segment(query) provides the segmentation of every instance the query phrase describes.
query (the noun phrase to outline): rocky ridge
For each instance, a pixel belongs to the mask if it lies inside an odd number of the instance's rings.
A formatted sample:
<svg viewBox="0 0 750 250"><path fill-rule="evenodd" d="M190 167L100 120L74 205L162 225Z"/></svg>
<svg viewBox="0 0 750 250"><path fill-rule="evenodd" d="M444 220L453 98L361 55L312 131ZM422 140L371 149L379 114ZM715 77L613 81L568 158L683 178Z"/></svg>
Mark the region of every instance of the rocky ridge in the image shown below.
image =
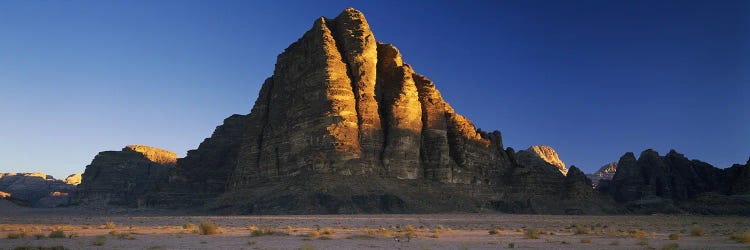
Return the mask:
<svg viewBox="0 0 750 250"><path fill-rule="evenodd" d="M516 157L522 165L531 166L550 166L554 169L558 171L563 175L567 175L568 171L564 162L560 160L558 154L552 147L544 145L538 146L532 146L525 150L522 150L517 153Z"/></svg>
<svg viewBox="0 0 750 250"><path fill-rule="evenodd" d="M75 190L75 185L65 180L59 180L51 176L44 173L0 173L0 191L4 197L22 205L36 207L53 207L68 205L68 195Z"/></svg>
<svg viewBox="0 0 750 250"><path fill-rule="evenodd" d="M610 162L612 163L608 163L601 167L595 172L591 174L586 175L592 182L593 187L596 188L601 179L602 180L608 181L613 178L617 170L617 162Z"/></svg>
<svg viewBox="0 0 750 250"><path fill-rule="evenodd" d="M70 203L81 205L99 206L114 205L133 207L140 207L150 204L152 195L166 183L169 173L177 159L175 153L161 149L140 145L130 145L119 151L106 151L98 153L82 175L82 180Z"/></svg>
<svg viewBox="0 0 750 250"><path fill-rule="evenodd" d="M720 169L699 160L689 160L683 155L672 150L664 156L660 156L656 151L650 149L642 152L637 159L633 153L627 153L621 157L617 164L617 170L611 181L601 181L598 190L611 194L615 200L625 205L629 210L639 213L669 212L676 213L689 212L707 214L739 214L750 215L750 199L748 187L750 183L750 159L746 165L736 164L728 169Z"/></svg>

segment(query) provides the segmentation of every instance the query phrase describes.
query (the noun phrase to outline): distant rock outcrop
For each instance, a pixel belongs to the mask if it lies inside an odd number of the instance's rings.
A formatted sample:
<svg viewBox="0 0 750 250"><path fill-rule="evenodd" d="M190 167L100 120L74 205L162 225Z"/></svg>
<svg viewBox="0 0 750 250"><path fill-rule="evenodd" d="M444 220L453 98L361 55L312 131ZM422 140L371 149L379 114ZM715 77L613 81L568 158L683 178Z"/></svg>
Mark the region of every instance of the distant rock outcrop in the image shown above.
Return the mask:
<svg viewBox="0 0 750 250"><path fill-rule="evenodd" d="M120 151L108 151L100 152L86 168L72 202L78 204L95 206L100 205L116 205L134 207L148 205L152 196L161 186L167 182L168 174L176 161L176 154L166 150L140 145L132 145L124 148Z"/></svg>
<svg viewBox="0 0 750 250"><path fill-rule="evenodd" d="M537 166L541 167L552 166L555 170L559 171L563 175L567 175L568 171L565 164L559 158L558 154L552 147L544 145L538 146L532 146L525 150L522 150L517 153L516 157L521 165L532 166Z"/></svg>
<svg viewBox="0 0 750 250"><path fill-rule="evenodd" d="M750 198L746 196L733 196L748 194L748 165L741 165L737 164L727 169L719 169L707 163L696 160L690 160L672 149L666 156L659 156L658 152L650 149L641 153L637 160L633 153L627 153L621 157L617 164L617 170L612 180L598 189L612 194L616 201L623 203L632 211L641 213L666 212L695 212L709 214L750 214L750 209L746 205L750 205ZM719 207L708 206L706 202L715 203L722 200L727 201ZM708 200L704 197L713 197Z"/></svg>
<svg viewBox="0 0 750 250"><path fill-rule="evenodd" d="M587 176L592 182L593 187L596 188L599 184L600 181L610 181L614 176L617 170L617 162L611 162L601 167L595 172L592 174L588 174Z"/></svg>
<svg viewBox="0 0 750 250"><path fill-rule="evenodd" d="M80 184L82 179L82 174L80 173L76 173L78 174L72 174L65 178L64 181L67 184L76 186Z"/></svg>
<svg viewBox="0 0 750 250"><path fill-rule="evenodd" d="M68 195L75 190L75 185L70 185L64 181L55 179L51 176L44 173L0 173L0 191L4 193L4 197L24 206L41 207L53 207L68 205Z"/></svg>

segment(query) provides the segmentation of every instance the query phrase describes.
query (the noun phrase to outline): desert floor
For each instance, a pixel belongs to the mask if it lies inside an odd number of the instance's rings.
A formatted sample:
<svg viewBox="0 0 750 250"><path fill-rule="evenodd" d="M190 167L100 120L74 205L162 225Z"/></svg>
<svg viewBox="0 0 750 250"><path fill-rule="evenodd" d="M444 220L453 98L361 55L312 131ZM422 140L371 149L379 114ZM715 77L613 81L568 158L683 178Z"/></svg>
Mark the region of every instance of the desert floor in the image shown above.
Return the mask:
<svg viewBox="0 0 750 250"><path fill-rule="evenodd" d="M217 216L164 215L165 211L93 211L67 208L63 209L27 209L0 204L0 249L16 249L20 247L48 247L61 246L70 249L504 249L508 248L531 249L750 249L750 243L741 243L731 236L739 232L750 231L750 218L744 217L675 216L667 215L637 216L577 216L486 214L414 214L380 215ZM221 232L213 235L200 235L201 220L215 223ZM61 229L65 238L50 238L50 232Z"/></svg>

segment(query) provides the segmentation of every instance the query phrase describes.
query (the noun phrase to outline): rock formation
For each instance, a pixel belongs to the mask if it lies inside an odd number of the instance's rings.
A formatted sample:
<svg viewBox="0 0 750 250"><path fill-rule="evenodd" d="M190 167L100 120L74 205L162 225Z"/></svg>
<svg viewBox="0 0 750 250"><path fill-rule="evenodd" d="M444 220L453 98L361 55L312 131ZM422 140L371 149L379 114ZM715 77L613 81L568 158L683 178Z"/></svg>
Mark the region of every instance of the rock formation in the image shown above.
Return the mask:
<svg viewBox="0 0 750 250"><path fill-rule="evenodd" d="M617 162L611 162L601 167L595 172L591 174L586 175L592 182L593 187L596 188L598 185L601 180L607 181L611 180L614 176L617 170Z"/></svg>
<svg viewBox="0 0 750 250"><path fill-rule="evenodd" d="M321 17L315 21L311 29L279 55L273 75L265 80L250 114L229 116L196 150L189 151L186 157L178 160L174 174L169 177L169 185L160 191L161 205L171 207L193 207L203 205L216 211L236 213L306 213L475 211L488 208L512 212L536 212L565 213L569 206L595 213L604 211L605 207L581 208L581 202L563 204L559 200L566 195L598 199L591 188L581 189L582 195L569 194L570 187L587 182L577 176L569 181L564 175L568 170L549 147L532 147L531 151L551 168L552 175L544 168L524 166L525 162L516 161L514 150L504 148L500 132L487 133L478 129L465 117L457 113L443 98L433 82L404 62L401 52L393 45L377 42L363 14L353 9L347 9L334 19Z"/></svg>
<svg viewBox="0 0 750 250"><path fill-rule="evenodd" d="M563 162L559 158L558 154L552 147L544 145L539 146L532 146L525 150L522 150L518 152L516 157L522 165L531 166L538 166L547 168L547 166L552 166L552 168L558 171L563 175L567 175L568 170Z"/></svg>
<svg viewBox="0 0 750 250"><path fill-rule="evenodd" d="M108 151L100 152L87 167L82 176L82 180L72 200L74 204L97 206L98 205L117 205L135 207L149 204L155 191L160 189L163 184L167 183L168 174L176 161L176 154L165 150L141 145L132 145L124 148L120 151Z"/></svg>
<svg viewBox="0 0 750 250"><path fill-rule="evenodd" d="M65 178L64 181L67 184L76 186L80 184L81 183L82 175L81 173L76 173L78 174L72 174Z"/></svg>
<svg viewBox="0 0 750 250"><path fill-rule="evenodd" d="M612 194L616 201L623 203L632 211L641 213L664 212L695 212L711 214L750 214L750 210L744 205L750 205L750 200L745 196L726 197L733 195L748 194L748 165L741 165L737 164L727 169L719 169L707 163L696 160L690 160L672 149L666 156L659 156L658 152L650 149L641 153L638 159L630 152L622 156L617 164L617 170L611 182L602 182L600 190ZM709 206L706 202L715 203L722 200L728 202L719 207ZM737 209L727 209L735 205Z"/></svg>
<svg viewBox="0 0 750 250"><path fill-rule="evenodd" d="M4 193L5 198L22 205L36 207L54 207L68 205L68 194L74 191L75 185L68 184L64 181L55 179L51 176L44 173L0 173L0 192Z"/></svg>

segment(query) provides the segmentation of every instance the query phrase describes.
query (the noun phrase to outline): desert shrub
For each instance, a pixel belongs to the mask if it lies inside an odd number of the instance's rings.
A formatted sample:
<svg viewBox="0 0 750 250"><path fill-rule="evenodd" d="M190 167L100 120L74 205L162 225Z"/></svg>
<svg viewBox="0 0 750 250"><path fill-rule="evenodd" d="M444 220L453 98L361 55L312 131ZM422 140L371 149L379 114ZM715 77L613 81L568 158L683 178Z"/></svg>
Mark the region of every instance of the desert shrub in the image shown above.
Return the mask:
<svg viewBox="0 0 750 250"><path fill-rule="evenodd" d="M540 230L535 228L527 228L525 232L525 237L529 239L539 239L540 237Z"/></svg>
<svg viewBox="0 0 750 250"><path fill-rule="evenodd" d="M113 236L117 236L119 233L118 231L114 230L110 231L109 230L108 234Z"/></svg>
<svg viewBox="0 0 750 250"><path fill-rule="evenodd" d="M106 229L114 229L116 227L115 223L111 222L113 221L108 221L102 226Z"/></svg>
<svg viewBox="0 0 750 250"><path fill-rule="evenodd" d="M491 231L490 229L488 233L491 235L496 235L500 233L501 231L497 229L492 229Z"/></svg>
<svg viewBox="0 0 750 250"><path fill-rule="evenodd" d="M331 235L335 234L334 230L331 228L321 228L319 230L322 235ZM409 224L406 228L405 226L405 232L406 231L414 231L415 229L410 225ZM406 229L410 229L408 230L406 230Z"/></svg>
<svg viewBox="0 0 750 250"><path fill-rule="evenodd" d="M125 232L118 234L118 238L121 239L134 240L136 239L134 235L130 233Z"/></svg>
<svg viewBox="0 0 750 250"><path fill-rule="evenodd" d="M318 231L313 231L309 233L306 235L309 237L318 237L320 236L320 232Z"/></svg>
<svg viewBox="0 0 750 250"><path fill-rule="evenodd" d="M53 232L52 230L48 236L50 238L65 238L66 236L64 232L65 231L59 230L54 230Z"/></svg>
<svg viewBox="0 0 750 250"><path fill-rule="evenodd" d="M669 235L668 238L670 240L679 240L680 238L680 234L676 233L673 233Z"/></svg>
<svg viewBox="0 0 750 250"><path fill-rule="evenodd" d="M589 234L591 233L591 229L588 227L580 225L575 225L574 230L574 234L578 235L583 234Z"/></svg>
<svg viewBox="0 0 750 250"><path fill-rule="evenodd" d="M667 243L661 247L661 250L677 250L679 247L680 246L676 243Z"/></svg>
<svg viewBox="0 0 750 250"><path fill-rule="evenodd" d="M25 237L26 235L26 233L25 232L21 232L19 233L8 233L7 236L8 239L20 239Z"/></svg>
<svg viewBox="0 0 750 250"><path fill-rule="evenodd" d="M648 236L649 234L646 232L640 229L632 229L634 230L630 230L629 235L630 237L637 238L644 238Z"/></svg>
<svg viewBox="0 0 750 250"><path fill-rule="evenodd" d="M187 224L183 224L182 227L184 229L190 230L194 230L197 229L197 225L196 225L192 223L185 223Z"/></svg>
<svg viewBox="0 0 750 250"><path fill-rule="evenodd" d="M103 246L106 242L106 238L107 237L99 235L101 236L96 236L92 244L95 246Z"/></svg>
<svg viewBox="0 0 750 250"><path fill-rule="evenodd" d="M750 231L744 231L746 232L738 233L733 233L730 238L733 240L734 240L739 243L750 243Z"/></svg>
<svg viewBox="0 0 750 250"><path fill-rule="evenodd" d="M579 241L582 243L591 243L592 241L592 240L588 238L584 238Z"/></svg>
<svg viewBox="0 0 750 250"><path fill-rule="evenodd" d="M690 231L691 236L704 236L705 234L704 230L700 225L694 224Z"/></svg>
<svg viewBox="0 0 750 250"><path fill-rule="evenodd" d="M199 227L198 225L199 234L204 235L213 235L220 234L221 230L214 222L205 220L200 222Z"/></svg>

